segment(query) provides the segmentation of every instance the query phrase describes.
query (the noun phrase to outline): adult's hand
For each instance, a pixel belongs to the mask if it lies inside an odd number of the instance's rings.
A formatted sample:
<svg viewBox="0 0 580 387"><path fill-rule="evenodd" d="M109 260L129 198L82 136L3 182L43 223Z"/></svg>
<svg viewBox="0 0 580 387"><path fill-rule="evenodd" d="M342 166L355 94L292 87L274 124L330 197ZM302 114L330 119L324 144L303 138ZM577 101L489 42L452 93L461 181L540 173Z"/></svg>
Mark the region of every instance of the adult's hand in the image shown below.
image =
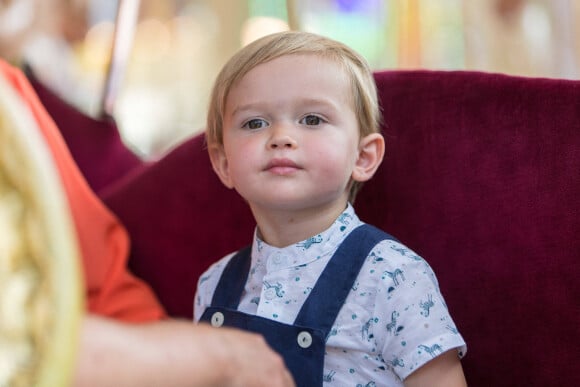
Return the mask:
<svg viewBox="0 0 580 387"><path fill-rule="evenodd" d="M270 348L261 336L237 330L225 328L216 329L206 324L195 325L191 322L172 320L134 325L126 324L95 316L89 316L84 319L73 385L77 387L106 386L125 387L170 386L174 387L187 386L256 387L260 386L277 387L291 387L295 385L281 357Z"/></svg>

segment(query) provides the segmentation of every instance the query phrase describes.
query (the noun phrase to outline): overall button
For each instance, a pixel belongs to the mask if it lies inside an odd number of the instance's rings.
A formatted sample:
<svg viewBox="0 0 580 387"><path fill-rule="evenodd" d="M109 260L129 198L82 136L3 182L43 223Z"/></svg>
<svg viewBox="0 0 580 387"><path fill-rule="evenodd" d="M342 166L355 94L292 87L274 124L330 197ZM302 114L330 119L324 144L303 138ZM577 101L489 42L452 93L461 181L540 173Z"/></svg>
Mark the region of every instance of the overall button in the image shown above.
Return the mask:
<svg viewBox="0 0 580 387"><path fill-rule="evenodd" d="M225 318L222 312L215 312L211 317L211 325L214 327L220 327L223 325Z"/></svg>
<svg viewBox="0 0 580 387"><path fill-rule="evenodd" d="M298 334L297 339L298 345L302 348L309 348L312 344L312 337L310 333L306 331L303 331Z"/></svg>

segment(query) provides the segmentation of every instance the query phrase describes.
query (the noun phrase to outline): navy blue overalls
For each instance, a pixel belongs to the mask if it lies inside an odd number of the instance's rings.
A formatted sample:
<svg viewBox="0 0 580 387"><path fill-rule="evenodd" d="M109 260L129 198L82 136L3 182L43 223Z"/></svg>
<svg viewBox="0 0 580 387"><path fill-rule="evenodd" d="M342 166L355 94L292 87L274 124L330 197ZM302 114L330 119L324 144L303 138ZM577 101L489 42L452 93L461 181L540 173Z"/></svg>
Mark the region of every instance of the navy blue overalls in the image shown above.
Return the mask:
<svg viewBox="0 0 580 387"><path fill-rule="evenodd" d="M250 247L241 250L228 262L220 279L213 297L211 306L205 310L200 320L209 322L214 326L229 326L262 334L270 346L282 355L298 387L322 387L325 343L331 328L366 258L374 246L382 240L394 238L374 226L363 224L349 234L329 261L297 316L293 326L257 316L236 311L247 279L250 266Z"/></svg>

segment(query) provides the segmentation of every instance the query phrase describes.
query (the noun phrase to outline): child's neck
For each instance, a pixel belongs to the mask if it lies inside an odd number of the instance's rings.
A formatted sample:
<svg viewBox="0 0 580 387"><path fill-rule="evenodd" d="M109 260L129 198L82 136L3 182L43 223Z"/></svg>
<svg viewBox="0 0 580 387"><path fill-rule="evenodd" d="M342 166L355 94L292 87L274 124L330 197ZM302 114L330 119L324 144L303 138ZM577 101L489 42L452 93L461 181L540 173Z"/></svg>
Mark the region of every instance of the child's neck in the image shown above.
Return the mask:
<svg viewBox="0 0 580 387"><path fill-rule="evenodd" d="M252 206L252 211L256 220L259 232L260 238L270 245L277 247L285 247L301 241L318 234L329 228L337 218L346 208L346 202L339 202L328 206L311 208L298 211L278 211L264 210Z"/></svg>

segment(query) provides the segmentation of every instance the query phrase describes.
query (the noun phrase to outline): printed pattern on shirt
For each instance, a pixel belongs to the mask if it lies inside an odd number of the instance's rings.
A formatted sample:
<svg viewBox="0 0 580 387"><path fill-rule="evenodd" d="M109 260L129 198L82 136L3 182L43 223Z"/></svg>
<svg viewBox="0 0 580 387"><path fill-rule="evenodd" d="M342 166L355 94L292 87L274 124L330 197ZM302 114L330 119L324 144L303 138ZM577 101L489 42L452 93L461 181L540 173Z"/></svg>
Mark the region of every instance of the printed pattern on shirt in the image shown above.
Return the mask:
<svg viewBox="0 0 580 387"><path fill-rule="evenodd" d="M327 338L324 371L324 386L400 386L404 378L430 360L451 349L457 348L461 357L466 351L465 343L449 314L434 274L427 262L401 243L389 239L376 245L369 254ZM285 248L276 248L260 240L255 232L250 271L239 308L242 312L257 315L291 325L326 264L347 235L361 223L350 204L327 231ZM195 302L195 321L199 320L203 311L211 302L214 290L225 266L233 253L214 264L200 279Z"/></svg>

